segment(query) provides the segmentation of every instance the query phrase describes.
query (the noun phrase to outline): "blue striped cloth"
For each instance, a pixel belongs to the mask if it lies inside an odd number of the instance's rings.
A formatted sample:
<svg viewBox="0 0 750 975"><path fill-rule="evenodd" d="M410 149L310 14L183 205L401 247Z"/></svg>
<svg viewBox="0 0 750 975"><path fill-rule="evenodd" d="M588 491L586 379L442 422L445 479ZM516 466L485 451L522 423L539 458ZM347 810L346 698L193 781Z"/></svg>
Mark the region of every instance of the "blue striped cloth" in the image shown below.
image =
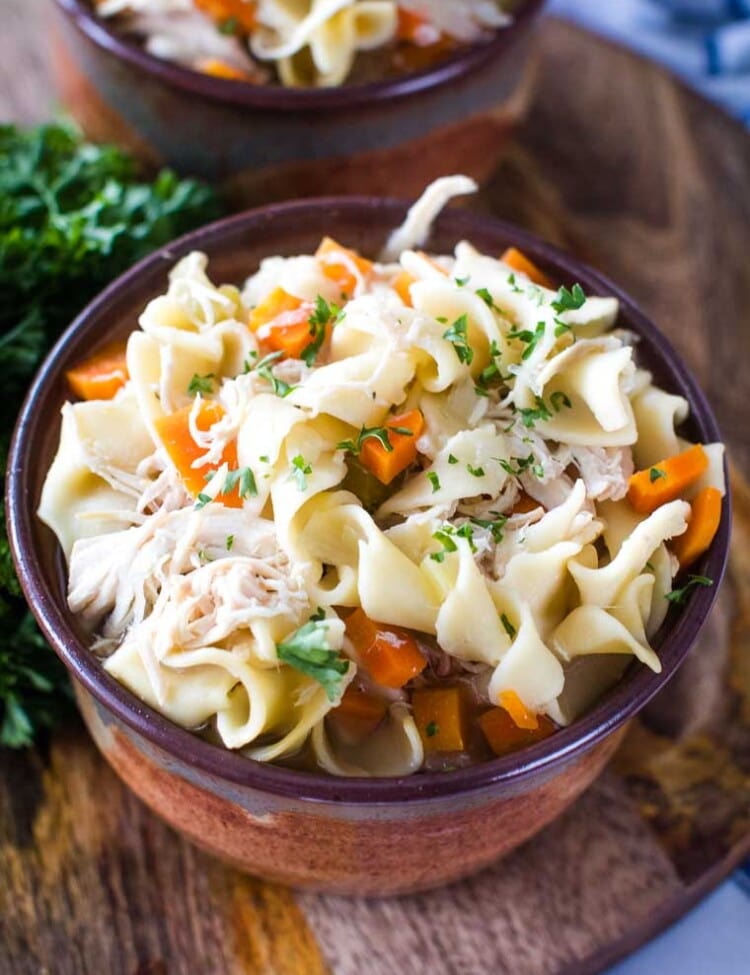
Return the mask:
<svg viewBox="0 0 750 975"><path fill-rule="evenodd" d="M750 125L750 0L602 0L549 0L549 10L610 36L665 64L732 114Z"/></svg>

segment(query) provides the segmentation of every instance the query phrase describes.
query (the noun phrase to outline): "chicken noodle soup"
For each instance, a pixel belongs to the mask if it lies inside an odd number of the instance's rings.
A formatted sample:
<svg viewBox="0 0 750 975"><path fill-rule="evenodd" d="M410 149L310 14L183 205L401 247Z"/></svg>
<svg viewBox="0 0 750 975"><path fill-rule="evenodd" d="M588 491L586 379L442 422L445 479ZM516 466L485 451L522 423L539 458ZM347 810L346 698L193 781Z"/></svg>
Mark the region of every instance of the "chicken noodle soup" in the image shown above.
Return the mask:
<svg viewBox="0 0 750 975"><path fill-rule="evenodd" d="M171 271L167 292L149 303L124 348L108 347L68 374L79 401L64 404L60 446L44 485L39 515L56 533L69 564L68 605L91 633L91 648L108 672L160 713L254 759L318 767L334 775L406 775L428 767L448 769L507 752L553 733L592 705L634 659L658 672L660 659L650 643L671 605L708 581L693 570L717 530L724 492L722 444L687 444L676 431L689 409L685 400L657 387L637 361L637 336L617 328L618 300L585 293L576 282L551 281L518 249L490 256L462 240L451 255L423 252L432 220L449 198L476 188L465 177L448 177L430 186L377 260L326 237L313 255L267 257L241 288L211 281L205 255L191 252Z"/></svg>
<svg viewBox="0 0 750 975"><path fill-rule="evenodd" d="M214 76L257 83L279 83L285 86L328 86L375 81L430 68L457 48L486 41L512 21L507 11L515 5L501 0L96 0L96 10L102 17L113 18L118 30L139 40L150 54Z"/></svg>

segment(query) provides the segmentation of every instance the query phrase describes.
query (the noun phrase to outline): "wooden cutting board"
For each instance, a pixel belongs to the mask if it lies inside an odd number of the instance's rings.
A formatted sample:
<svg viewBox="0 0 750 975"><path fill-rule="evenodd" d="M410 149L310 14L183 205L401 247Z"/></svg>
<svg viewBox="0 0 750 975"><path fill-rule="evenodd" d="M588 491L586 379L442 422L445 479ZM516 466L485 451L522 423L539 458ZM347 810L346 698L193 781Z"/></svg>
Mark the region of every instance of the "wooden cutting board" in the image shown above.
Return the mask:
<svg viewBox="0 0 750 975"><path fill-rule="evenodd" d="M550 20L542 29L537 93L528 122L479 205L563 244L619 281L637 297L692 364L717 409L734 464L735 522L730 574L705 635L678 677L637 723L609 771L562 819L505 861L466 882L430 894L379 902L299 894L240 875L187 844L154 817L119 784L76 723L59 732L46 752L1 755L0 777L0 975L359 975L428 974L582 975L599 971L683 913L750 852L750 487L750 416L750 135L658 68L580 31ZM44 9L37 0L6 0L0 44L0 109L24 121L48 117L52 98L37 40Z"/></svg>

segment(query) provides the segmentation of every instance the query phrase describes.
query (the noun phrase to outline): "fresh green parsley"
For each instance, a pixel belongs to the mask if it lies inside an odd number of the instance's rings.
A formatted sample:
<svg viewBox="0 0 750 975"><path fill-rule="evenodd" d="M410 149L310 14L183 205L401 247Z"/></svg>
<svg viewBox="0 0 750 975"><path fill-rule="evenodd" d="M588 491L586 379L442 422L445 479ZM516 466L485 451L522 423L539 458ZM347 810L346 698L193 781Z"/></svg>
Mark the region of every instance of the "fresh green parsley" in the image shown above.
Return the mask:
<svg viewBox="0 0 750 975"><path fill-rule="evenodd" d="M489 513L496 515L495 519L482 519L474 517L470 519L472 524L484 529L489 530L495 543L498 544L503 540L503 530L508 517L493 511Z"/></svg>
<svg viewBox="0 0 750 975"><path fill-rule="evenodd" d="M559 412L564 407L569 409L573 407L570 399L563 391L555 391L550 395L550 400L552 407L555 412Z"/></svg>
<svg viewBox="0 0 750 975"><path fill-rule="evenodd" d="M429 558L441 564L445 559L446 553L457 552L457 544L451 536L452 532L450 530L452 526L447 526L442 529L435 532L432 537L441 544L443 550L431 554Z"/></svg>
<svg viewBox="0 0 750 975"><path fill-rule="evenodd" d="M665 595L667 600L677 605L682 605L691 591L697 587L713 587L714 581L706 576L696 575L689 575L686 585Z"/></svg>
<svg viewBox="0 0 750 975"><path fill-rule="evenodd" d="M187 391L189 395L195 395L199 393L203 395L209 394L213 392L215 375L211 373L201 376L196 373L192 377L189 383Z"/></svg>
<svg viewBox="0 0 750 975"><path fill-rule="evenodd" d="M239 26L238 18L234 17L230 17L222 21L218 26L219 32L222 34L231 36L236 34Z"/></svg>
<svg viewBox="0 0 750 975"><path fill-rule="evenodd" d="M275 376L272 370L272 366L283 356L283 352L279 351L267 354L255 364L245 363L245 373L254 371L265 380L269 382L275 395L283 398L290 394L295 388Z"/></svg>
<svg viewBox="0 0 750 975"><path fill-rule="evenodd" d="M386 452L392 452L394 448L389 439L389 432L411 437L414 431L406 427L395 426L387 427L381 426L368 428L363 426L357 436L356 440L341 441L336 445L336 449L346 450L356 456L360 454L365 441L371 438L377 440Z"/></svg>
<svg viewBox="0 0 750 975"><path fill-rule="evenodd" d="M515 273L511 273L508 277L507 281L513 293L523 293L523 288L519 287L516 281Z"/></svg>
<svg viewBox="0 0 750 975"><path fill-rule="evenodd" d="M234 545L235 535L231 534L226 537L225 547L227 551L231 551Z"/></svg>
<svg viewBox="0 0 750 975"><path fill-rule="evenodd" d="M526 472L530 473L534 476L540 478L544 475L543 465L534 463L534 454L530 453L527 457L523 458L513 457L510 462L503 459L499 459L499 463L503 470L510 475L517 477ZM515 468L512 463L515 463Z"/></svg>
<svg viewBox="0 0 750 975"><path fill-rule="evenodd" d="M199 510L203 508L214 500L211 496L201 492L198 493L195 505L195 508Z"/></svg>
<svg viewBox="0 0 750 975"><path fill-rule="evenodd" d="M508 332L508 339L517 339L526 345L522 352L521 358L524 362L532 355L538 343L544 336L546 327L544 321L539 321L534 331L514 329Z"/></svg>
<svg viewBox="0 0 750 975"><path fill-rule="evenodd" d="M228 471L221 493L226 494L230 493L237 486L240 499L244 499L251 496L257 496L258 493L255 478L252 470L248 467L243 467L234 469Z"/></svg>
<svg viewBox="0 0 750 975"><path fill-rule="evenodd" d="M450 342L454 347L459 361L467 365L471 365L474 355L474 351L468 341L468 318L466 314L463 314L453 322L451 326L443 333L443 338Z"/></svg>
<svg viewBox="0 0 750 975"><path fill-rule="evenodd" d="M328 639L328 621L318 618L313 618L276 646L278 659L318 682L324 689L329 702L340 701L342 677L348 672L350 663L331 648Z"/></svg>
<svg viewBox="0 0 750 975"><path fill-rule="evenodd" d="M586 301L586 296L580 284L575 283L569 291L564 285L559 288L556 298L552 303L552 307L555 312L559 314L567 311L572 311L580 309Z"/></svg>
<svg viewBox="0 0 750 975"><path fill-rule="evenodd" d="M448 457L448 464L453 465L459 464L458 463L458 458L454 456L451 452Z"/></svg>
<svg viewBox="0 0 750 975"><path fill-rule="evenodd" d="M481 288L476 291L477 296L492 310L495 311L499 311L490 292L487 288Z"/></svg>
<svg viewBox="0 0 750 975"><path fill-rule="evenodd" d="M435 493L440 490L441 486L439 477L436 472L432 471L428 471L426 475L432 487L432 492Z"/></svg>
<svg viewBox="0 0 750 975"><path fill-rule="evenodd" d="M433 720L427 724L425 729L427 737L433 737L437 735L439 731L439 727L437 723Z"/></svg>
<svg viewBox="0 0 750 975"><path fill-rule="evenodd" d="M474 477L480 478L485 476L485 471L483 467L479 466L475 467L469 463L467 463L467 470L470 475Z"/></svg>
<svg viewBox="0 0 750 975"><path fill-rule="evenodd" d="M309 318L311 341L302 352L301 357L308 367L312 367L325 339L327 332L327 327L332 321L335 325L343 316L342 310L334 303L329 303L319 294L316 298L314 311Z"/></svg>
<svg viewBox="0 0 750 975"><path fill-rule="evenodd" d="M511 640L515 638L517 631L516 627L512 624L507 615L504 612L501 616L501 622L506 632Z"/></svg>
<svg viewBox="0 0 750 975"><path fill-rule="evenodd" d="M307 463L302 455L298 454L293 459L289 479L294 479L296 483L298 490L304 492L307 488L307 476L312 475L312 469L311 465Z"/></svg>
<svg viewBox="0 0 750 975"><path fill-rule="evenodd" d="M461 288L466 286L470 279L470 275L462 278L455 278L454 280L456 285Z"/></svg>
<svg viewBox="0 0 750 975"><path fill-rule="evenodd" d="M653 483L660 479L668 477L666 473L663 469L655 466L649 469L649 479L650 483Z"/></svg>
<svg viewBox="0 0 750 975"><path fill-rule="evenodd" d="M522 408L517 411L521 418L523 426L529 429L533 429L536 423L548 421L552 419L552 413L545 403L542 397L535 396L535 408Z"/></svg>

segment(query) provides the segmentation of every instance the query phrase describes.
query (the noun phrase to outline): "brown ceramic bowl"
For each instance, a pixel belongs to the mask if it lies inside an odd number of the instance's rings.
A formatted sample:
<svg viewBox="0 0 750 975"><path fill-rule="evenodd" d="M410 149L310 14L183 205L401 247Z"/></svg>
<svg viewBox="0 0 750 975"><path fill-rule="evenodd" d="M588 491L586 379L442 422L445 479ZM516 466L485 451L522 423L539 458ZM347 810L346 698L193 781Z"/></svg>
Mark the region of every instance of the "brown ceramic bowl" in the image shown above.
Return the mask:
<svg viewBox="0 0 750 975"><path fill-rule="evenodd" d="M155 811L198 844L256 874L294 885L361 894L391 894L430 887L469 873L503 855L549 823L592 782L616 748L628 721L665 685L686 656L714 601L727 557L730 517L727 498L718 537L695 570L716 580L713 588L697 588L683 607L673 607L655 641L663 664L661 676L637 664L589 714L542 742L510 756L452 772L418 774L404 779L343 779L260 764L209 743L170 723L105 673L80 636L65 601L65 571L55 537L35 516L41 487L58 442L60 408L67 395L64 371L98 346L132 331L145 302L164 291L167 272L178 258L196 247L208 253L213 278L239 282L268 254L310 253L325 232L369 254L376 253L390 230L403 220L405 203L367 198L339 198L271 206L230 218L188 235L140 263L103 292L70 327L43 365L22 410L11 449L7 490L9 528L15 561L26 596L46 636L73 676L83 717L103 754L125 781ZM697 384L668 342L627 296L598 273L510 225L454 209L438 219L428 247L445 253L464 237L489 254L517 244L560 283L580 282L588 293L616 295L622 301L621 324L641 335L640 356L661 385L688 398L692 416L683 433L696 442L720 439L715 419Z"/></svg>
<svg viewBox="0 0 750 975"><path fill-rule="evenodd" d="M463 172L482 182L494 171L514 126L526 105L530 82L528 54L534 25L545 0L523 0L512 25L498 33L489 43L464 48L429 70L382 82L325 89L289 89L214 78L153 57L115 31L110 23L93 15L91 0L55 0L52 22L53 67L61 100L92 139L122 144L150 164L169 164L183 173L200 176L223 185L235 206L303 196L356 193L416 195L426 183L448 172Z"/></svg>

